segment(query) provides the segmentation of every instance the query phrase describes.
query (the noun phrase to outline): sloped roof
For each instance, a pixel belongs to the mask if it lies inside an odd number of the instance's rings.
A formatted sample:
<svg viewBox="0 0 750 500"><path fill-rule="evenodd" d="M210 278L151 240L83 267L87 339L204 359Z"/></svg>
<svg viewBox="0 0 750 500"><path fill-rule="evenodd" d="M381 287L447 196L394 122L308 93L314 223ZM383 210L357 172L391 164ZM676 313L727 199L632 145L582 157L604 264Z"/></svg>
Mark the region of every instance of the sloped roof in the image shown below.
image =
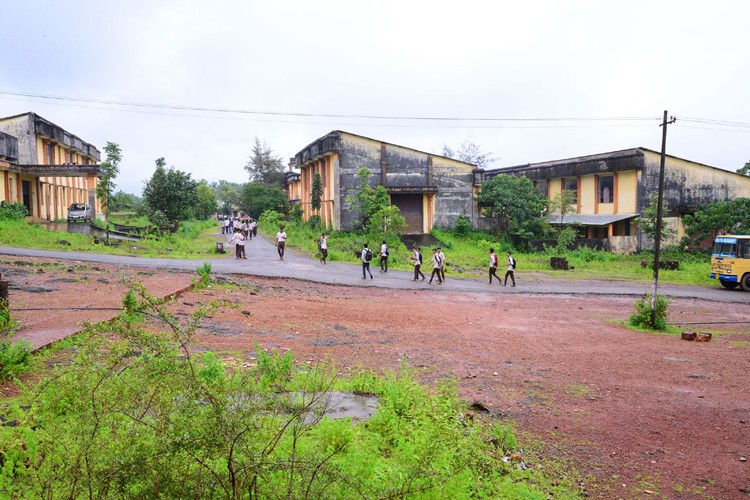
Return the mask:
<svg viewBox="0 0 750 500"><path fill-rule="evenodd" d="M612 223L637 217L639 216L639 214L632 213L628 214L564 214L562 225L575 224L589 226L607 226ZM560 224L560 214L548 214L546 217L546 221L551 224Z"/></svg>

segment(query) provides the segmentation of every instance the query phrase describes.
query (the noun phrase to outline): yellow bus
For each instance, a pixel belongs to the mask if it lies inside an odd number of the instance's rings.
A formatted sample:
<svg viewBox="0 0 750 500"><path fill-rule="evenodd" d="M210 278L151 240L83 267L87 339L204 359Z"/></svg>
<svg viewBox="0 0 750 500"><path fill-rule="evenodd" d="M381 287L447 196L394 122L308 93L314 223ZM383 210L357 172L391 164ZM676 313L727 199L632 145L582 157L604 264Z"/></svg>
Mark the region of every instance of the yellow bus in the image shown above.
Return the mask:
<svg viewBox="0 0 750 500"><path fill-rule="evenodd" d="M719 280L722 286L728 289L734 289L739 286L746 291L750 291L750 235L724 235L715 238L712 255L710 278Z"/></svg>

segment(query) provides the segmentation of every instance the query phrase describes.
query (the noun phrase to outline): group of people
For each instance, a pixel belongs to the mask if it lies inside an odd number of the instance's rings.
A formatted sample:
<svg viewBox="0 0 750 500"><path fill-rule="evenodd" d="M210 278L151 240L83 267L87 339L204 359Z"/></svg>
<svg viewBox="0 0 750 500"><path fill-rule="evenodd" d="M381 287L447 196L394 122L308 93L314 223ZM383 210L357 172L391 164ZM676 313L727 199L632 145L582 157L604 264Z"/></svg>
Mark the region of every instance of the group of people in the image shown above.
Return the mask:
<svg viewBox="0 0 750 500"><path fill-rule="evenodd" d="M445 282L445 265L446 261L445 256L440 247L433 248L432 262L433 268L429 283L431 284L437 275L438 284ZM420 247L414 246L412 249L412 254L408 259L412 261L414 269L414 274L413 281L417 281L420 277L423 281L427 278L421 270L421 266L423 262L423 258Z"/></svg>
<svg viewBox="0 0 750 500"><path fill-rule="evenodd" d="M257 223L251 218L243 219L226 217L219 220L221 228L221 234L233 234L238 232L242 232L247 240L248 239L257 236Z"/></svg>
<svg viewBox="0 0 750 500"><path fill-rule="evenodd" d="M236 259L247 259L245 251L245 241L257 236L257 224L251 217L243 220L236 218L225 218L220 220L221 232L226 235L233 234L228 243L235 245L235 251Z"/></svg>
<svg viewBox="0 0 750 500"><path fill-rule="evenodd" d="M231 234L234 229L234 235L228 243L236 245L236 259L246 259L244 246L245 240L257 235L257 223L251 218L245 221L236 220L230 224L232 230L225 232L225 221L222 221L222 234ZM507 269L503 280L497 275L498 259L494 252L494 248L489 248L489 284L491 284L494 276L502 287L507 285L508 278L510 278L512 288L516 286L514 274L516 263L511 251L507 251ZM438 284L442 284L446 281L445 272L446 258L440 246L432 249L432 271L429 282L431 285L436 277ZM369 268L374 256L367 243L364 243L361 251L355 252L362 264L362 279L366 279L368 274L372 280L374 276ZM413 281L425 280L426 276L421 270L423 259L420 247L414 246L409 257L413 264L414 272ZM388 261L390 252L386 240L383 240L379 252L379 258L380 272L388 273ZM281 226L275 237L276 246L279 257L283 262L287 237L283 226ZM326 264L328 256L328 242L329 234L324 232L318 242L318 247L321 263Z"/></svg>

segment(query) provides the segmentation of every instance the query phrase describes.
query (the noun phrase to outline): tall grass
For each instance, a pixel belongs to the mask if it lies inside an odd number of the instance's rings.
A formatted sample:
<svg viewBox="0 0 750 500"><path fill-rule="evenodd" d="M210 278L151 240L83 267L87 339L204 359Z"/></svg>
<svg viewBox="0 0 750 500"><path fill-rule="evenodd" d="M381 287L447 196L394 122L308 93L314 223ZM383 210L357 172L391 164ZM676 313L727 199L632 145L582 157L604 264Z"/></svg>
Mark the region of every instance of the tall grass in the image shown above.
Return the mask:
<svg viewBox="0 0 750 500"><path fill-rule="evenodd" d="M178 232L156 236L147 236L139 241L113 240L111 245L106 245L91 236L50 230L43 224L20 221L7 220L0 222L0 245L15 247L121 255L153 257L190 258L198 259L214 256L215 242L214 234L218 232L218 224L214 221L189 221L189 233L186 237L184 222L180 224Z"/></svg>

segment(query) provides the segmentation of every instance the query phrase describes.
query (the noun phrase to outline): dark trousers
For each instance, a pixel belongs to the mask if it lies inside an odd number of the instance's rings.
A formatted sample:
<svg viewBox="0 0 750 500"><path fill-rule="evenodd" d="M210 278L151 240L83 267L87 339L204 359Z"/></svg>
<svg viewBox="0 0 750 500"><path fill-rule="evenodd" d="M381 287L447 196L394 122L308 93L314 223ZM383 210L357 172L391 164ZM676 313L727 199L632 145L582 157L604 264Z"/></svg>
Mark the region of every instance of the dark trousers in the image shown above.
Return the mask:
<svg viewBox="0 0 750 500"><path fill-rule="evenodd" d="M381 269L381 271L387 272L388 268L388 256L381 256L379 262Z"/></svg>
<svg viewBox="0 0 750 500"><path fill-rule="evenodd" d="M320 250L321 256L321 261L324 263L326 263L327 258L328 254L328 250L326 249L322 249Z"/></svg>
<svg viewBox="0 0 750 500"><path fill-rule="evenodd" d="M281 241L277 243L277 251L279 255L281 260L283 260L285 249L285 242Z"/></svg>
<svg viewBox="0 0 750 500"><path fill-rule="evenodd" d="M253 228L253 236L256 237L257 235L257 228Z"/></svg>
<svg viewBox="0 0 750 500"><path fill-rule="evenodd" d="M433 268L432 274L431 275L430 282L431 284L436 274L437 276L439 284L440 283L442 283L441 275L441 271L440 268Z"/></svg>
<svg viewBox="0 0 750 500"><path fill-rule="evenodd" d="M226 230L225 226L222 225L221 228L221 234L225 234L225 230Z"/></svg>
<svg viewBox="0 0 750 500"><path fill-rule="evenodd" d="M507 280L509 275L512 281L512 285L515 286L514 272L510 270L508 270L505 274L505 279L504 284L507 284Z"/></svg>
<svg viewBox="0 0 750 500"><path fill-rule="evenodd" d="M368 262L362 262L362 265L363 279L366 278L366 273L369 273L370 277L373 278L373 276L370 270L370 263Z"/></svg>
<svg viewBox="0 0 750 500"><path fill-rule="evenodd" d="M498 282L502 284L502 280L496 273L497 268L495 267L490 267L489 270L489 282L491 285L492 281L492 277L494 276L498 281Z"/></svg>
<svg viewBox="0 0 750 500"><path fill-rule="evenodd" d="M420 271L421 266L422 265L418 264L414 266L414 280L417 280L420 275L423 281L425 279L425 275Z"/></svg>

